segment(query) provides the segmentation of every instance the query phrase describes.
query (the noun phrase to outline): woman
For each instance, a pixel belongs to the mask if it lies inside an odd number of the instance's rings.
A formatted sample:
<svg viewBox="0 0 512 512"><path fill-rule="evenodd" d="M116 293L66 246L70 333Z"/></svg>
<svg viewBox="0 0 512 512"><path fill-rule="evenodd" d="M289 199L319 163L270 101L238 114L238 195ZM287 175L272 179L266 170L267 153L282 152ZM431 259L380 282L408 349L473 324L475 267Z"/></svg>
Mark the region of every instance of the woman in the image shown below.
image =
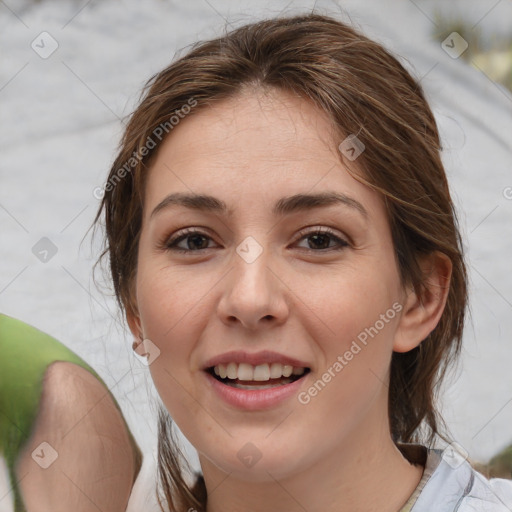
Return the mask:
<svg viewBox="0 0 512 512"><path fill-rule="evenodd" d="M97 221L105 214L106 244L115 291L133 334L149 356L151 374L166 410L198 451L202 472L193 491L183 480L164 419L161 423L159 468L167 504L175 510L404 510L503 510L511 487L502 480L485 481L468 464L456 444L443 451L427 448L443 432L434 397L439 383L459 352L466 304L466 272L454 209L440 155L441 148L436 123L419 85L393 56L376 43L333 18L313 14L249 24L217 39L201 43L150 81L145 97L132 116L107 182Z"/></svg>
<svg viewBox="0 0 512 512"><path fill-rule="evenodd" d="M466 273L456 218L440 156L440 143L435 121L418 82L382 47L335 19L313 14L257 22L201 44L152 78L143 99L128 123L117 158L112 166L96 221L104 217L106 232L105 254L109 257L115 292L135 339L134 349L147 356L150 372L163 403L159 428L159 468L162 510L395 511L510 510L511 486L504 480L486 480L470 467L459 447L447 439L434 401L438 384L460 350L467 291ZM191 480L171 436L169 415L198 451L202 474ZM438 437L445 437L447 450L431 448Z"/></svg>

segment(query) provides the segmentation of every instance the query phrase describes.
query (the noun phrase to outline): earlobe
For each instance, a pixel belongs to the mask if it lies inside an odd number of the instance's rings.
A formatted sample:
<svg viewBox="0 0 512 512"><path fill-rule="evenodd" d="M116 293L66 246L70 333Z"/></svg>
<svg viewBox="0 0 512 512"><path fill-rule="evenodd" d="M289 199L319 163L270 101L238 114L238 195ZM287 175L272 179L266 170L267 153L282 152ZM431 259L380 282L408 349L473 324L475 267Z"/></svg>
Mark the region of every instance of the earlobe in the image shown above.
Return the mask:
<svg viewBox="0 0 512 512"><path fill-rule="evenodd" d="M423 258L420 265L424 278L420 292L416 292L412 286L408 289L402 314L396 334L393 350L397 352L407 352L418 346L437 326L445 307L449 289L452 267L451 259L446 255L437 251Z"/></svg>

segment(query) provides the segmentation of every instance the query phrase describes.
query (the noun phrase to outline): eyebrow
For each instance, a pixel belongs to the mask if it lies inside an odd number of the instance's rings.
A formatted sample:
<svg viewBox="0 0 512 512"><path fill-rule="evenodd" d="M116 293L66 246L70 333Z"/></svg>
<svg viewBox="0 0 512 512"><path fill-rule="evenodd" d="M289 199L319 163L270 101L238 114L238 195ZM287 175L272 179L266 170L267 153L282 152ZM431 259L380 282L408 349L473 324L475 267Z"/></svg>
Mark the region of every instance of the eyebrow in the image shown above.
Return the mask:
<svg viewBox="0 0 512 512"><path fill-rule="evenodd" d="M344 194L335 192L325 192L313 194L297 194L287 197L280 198L274 205L271 212L276 216L282 216L297 212L319 208L339 204L349 207L357 211L366 218L368 217L368 212L360 202ZM174 193L165 197L152 211L150 218L165 209L172 206L182 206L193 210L210 212L227 215L232 215L233 211L225 202L213 196L203 194L185 193Z"/></svg>

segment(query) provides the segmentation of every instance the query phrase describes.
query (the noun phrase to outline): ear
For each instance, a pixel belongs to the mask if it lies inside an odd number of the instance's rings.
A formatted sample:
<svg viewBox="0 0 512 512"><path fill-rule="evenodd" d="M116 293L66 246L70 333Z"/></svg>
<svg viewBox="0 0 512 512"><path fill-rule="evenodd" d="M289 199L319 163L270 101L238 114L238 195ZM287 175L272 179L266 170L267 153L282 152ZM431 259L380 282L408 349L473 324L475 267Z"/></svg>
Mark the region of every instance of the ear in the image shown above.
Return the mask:
<svg viewBox="0 0 512 512"><path fill-rule="evenodd" d="M140 317L136 308L131 304L126 308L125 316L129 327L131 332L135 339L132 345L132 348L135 349L138 344L142 341L143 337L142 328L141 324Z"/></svg>
<svg viewBox="0 0 512 512"><path fill-rule="evenodd" d="M408 287L403 310L397 330L393 348L394 352L407 352L418 346L436 327L444 310L449 290L452 268L452 263L448 256L440 252L436 251L421 259L420 267L424 277L423 288L419 296L412 287Z"/></svg>

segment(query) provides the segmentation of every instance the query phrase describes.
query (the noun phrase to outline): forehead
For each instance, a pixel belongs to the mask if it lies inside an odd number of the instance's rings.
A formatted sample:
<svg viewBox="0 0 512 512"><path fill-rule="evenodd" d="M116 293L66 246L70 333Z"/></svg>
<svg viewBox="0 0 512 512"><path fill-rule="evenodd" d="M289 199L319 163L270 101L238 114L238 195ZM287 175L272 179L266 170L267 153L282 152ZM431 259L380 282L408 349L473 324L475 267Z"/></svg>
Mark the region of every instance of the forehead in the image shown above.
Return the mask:
<svg viewBox="0 0 512 512"><path fill-rule="evenodd" d="M275 90L246 90L234 97L215 102L196 111L183 120L180 124L163 143L162 151L166 147L171 146L175 162L205 155L215 163L236 160L238 165L241 161L253 162L255 157L260 161L279 161L285 156L289 159L298 161L318 157L318 150L315 155L304 146L304 142L314 143L316 150L319 143L323 143L327 152L333 152L332 126L327 115L308 101L291 93ZM193 148L193 156L189 153Z"/></svg>
<svg viewBox="0 0 512 512"><path fill-rule="evenodd" d="M373 201L377 194L353 178L340 158L336 133L328 116L311 102L290 93L274 90L270 91L246 91L233 98L225 99L194 111L180 122L162 143L150 170L146 186L146 213L166 195L172 192L208 194L223 198L232 213L242 204L263 205L267 199L274 205L276 197L310 192L348 192L357 200ZM358 172L354 164L351 170Z"/></svg>

